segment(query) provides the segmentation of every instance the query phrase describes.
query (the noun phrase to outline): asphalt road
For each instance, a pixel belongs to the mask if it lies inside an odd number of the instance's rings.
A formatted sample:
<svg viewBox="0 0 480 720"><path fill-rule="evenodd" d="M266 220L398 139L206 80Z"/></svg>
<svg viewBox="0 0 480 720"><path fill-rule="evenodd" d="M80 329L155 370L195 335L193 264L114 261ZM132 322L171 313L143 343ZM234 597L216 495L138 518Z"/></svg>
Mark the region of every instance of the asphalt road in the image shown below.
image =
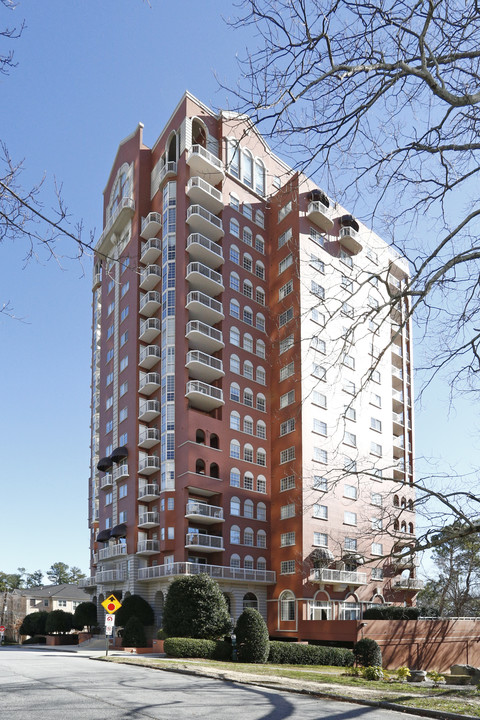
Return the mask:
<svg viewBox="0 0 480 720"><path fill-rule="evenodd" d="M213 720L318 720L326 718L333 720L405 720L414 716L396 712L292 694L268 689L131 666L98 662L77 654L48 650L0 648L0 717L4 720L142 720L147 718L157 720L191 720L198 718Z"/></svg>

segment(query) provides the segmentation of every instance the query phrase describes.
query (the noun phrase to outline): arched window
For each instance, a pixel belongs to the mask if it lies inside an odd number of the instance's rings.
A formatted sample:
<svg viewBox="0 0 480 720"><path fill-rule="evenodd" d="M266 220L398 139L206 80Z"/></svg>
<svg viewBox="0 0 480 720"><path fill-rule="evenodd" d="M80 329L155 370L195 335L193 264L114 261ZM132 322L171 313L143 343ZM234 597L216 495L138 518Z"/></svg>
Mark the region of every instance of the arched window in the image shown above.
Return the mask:
<svg viewBox="0 0 480 720"><path fill-rule="evenodd" d="M236 439L232 439L230 443L230 457L233 458L239 459L240 457L240 444Z"/></svg>
<svg viewBox="0 0 480 720"><path fill-rule="evenodd" d="M252 556L248 555L244 557L244 568L248 570L253 570L254 568L254 561Z"/></svg>
<svg viewBox="0 0 480 720"><path fill-rule="evenodd" d="M406 532L407 528L406 523L405 521L402 521L401 526L401 532Z"/></svg>
<svg viewBox="0 0 480 720"><path fill-rule="evenodd" d="M393 505L396 507L400 506L399 505L399 499L398 495L394 495L393 501Z"/></svg>
<svg viewBox="0 0 480 720"><path fill-rule="evenodd" d="M232 327L230 330L230 343L238 347L240 346L240 332L236 327Z"/></svg>
<svg viewBox="0 0 480 720"><path fill-rule="evenodd" d="M247 608L251 607L258 610L258 601L257 596L253 593L249 592L244 595L243 602L243 611Z"/></svg>
<svg viewBox="0 0 480 720"><path fill-rule="evenodd" d="M196 438L195 442L198 444L205 444L205 434L203 430L201 429L197 429L196 432Z"/></svg>
<svg viewBox="0 0 480 720"><path fill-rule="evenodd" d="M266 519L266 506L263 502L259 502L257 505L257 519L263 521L267 520Z"/></svg>
<svg viewBox="0 0 480 720"><path fill-rule="evenodd" d="M253 157L248 149L243 149L241 153L241 159L242 181L249 187L253 187Z"/></svg>
<svg viewBox="0 0 480 720"><path fill-rule="evenodd" d="M261 210L257 210L255 214L255 220L256 224L263 228L264 228L265 225L264 220L264 214Z"/></svg>
<svg viewBox="0 0 480 720"><path fill-rule="evenodd" d="M240 530L239 526L233 525L230 530L230 543L233 544L240 544Z"/></svg>
<svg viewBox="0 0 480 720"><path fill-rule="evenodd" d="M257 492L264 493L266 493L266 480L265 476L261 475L260 474L257 478Z"/></svg>
<svg viewBox="0 0 480 720"><path fill-rule="evenodd" d="M263 196L265 193L265 168L263 162L258 158L256 158L255 163L255 191Z"/></svg>
<svg viewBox="0 0 480 720"><path fill-rule="evenodd" d="M243 339L243 349L249 352L253 352L253 340L252 336L248 333L245 333Z"/></svg>
<svg viewBox="0 0 480 720"><path fill-rule="evenodd" d="M197 459L196 462L195 468L195 472L198 474L205 474L205 463L203 459Z"/></svg>
<svg viewBox="0 0 480 720"><path fill-rule="evenodd" d="M406 499L407 498L403 497L401 499L401 506L402 508L406 508Z"/></svg>
<svg viewBox="0 0 480 720"><path fill-rule="evenodd" d="M210 477L218 479L219 477L219 468L218 464L214 462L210 464L209 473Z"/></svg>
<svg viewBox="0 0 480 720"><path fill-rule="evenodd" d="M254 505L252 500L248 499L244 501L244 517L249 518L253 518L254 516Z"/></svg>
<svg viewBox="0 0 480 720"><path fill-rule="evenodd" d="M230 233L234 236L238 238L240 237L240 227L239 222L235 218L231 218L230 221Z"/></svg>
<svg viewBox="0 0 480 720"><path fill-rule="evenodd" d="M254 478L253 474L249 472L244 473L244 489L247 490L253 490Z"/></svg>
<svg viewBox="0 0 480 720"><path fill-rule="evenodd" d="M248 462L253 462L254 454L254 450L252 445L248 443L244 445L243 459Z"/></svg>
<svg viewBox="0 0 480 720"><path fill-rule="evenodd" d="M213 433L211 433L210 438L210 447L215 449L219 449L219 438L217 434Z"/></svg>
<svg viewBox="0 0 480 720"><path fill-rule="evenodd" d="M265 278L265 269L264 265L261 261L257 261L255 264L255 275L260 279L264 280Z"/></svg>
<svg viewBox="0 0 480 720"><path fill-rule="evenodd" d="M232 497L230 501L230 514L236 516L240 516L241 503L240 502L239 498L235 497Z"/></svg>
<svg viewBox="0 0 480 720"><path fill-rule="evenodd" d="M207 134L208 132L205 125L197 118L192 119L192 145L199 145L206 149L207 146Z"/></svg>
<svg viewBox="0 0 480 720"><path fill-rule="evenodd" d="M243 311L243 320L246 324L251 325L253 325L253 312L251 308L247 306L246 306Z"/></svg>
<svg viewBox="0 0 480 720"><path fill-rule="evenodd" d="M230 388L230 398L231 400L236 402L240 402L240 388L238 384L236 383L231 383Z"/></svg>
<svg viewBox="0 0 480 720"><path fill-rule="evenodd" d="M253 236L252 232L249 227L244 227L243 230L243 242L248 245L251 246L253 245Z"/></svg>
<svg viewBox="0 0 480 720"><path fill-rule="evenodd" d="M240 487L240 480L241 476L240 471L236 468L232 468L230 471L230 486L235 487Z"/></svg>
<svg viewBox="0 0 480 720"><path fill-rule="evenodd" d="M399 529L399 524L398 520L395 520L393 524L394 531L398 531Z"/></svg>
<svg viewBox="0 0 480 720"><path fill-rule="evenodd" d="M265 358L266 355L265 350L265 342L261 339L256 341L256 355L262 358Z"/></svg>
<svg viewBox="0 0 480 720"><path fill-rule="evenodd" d="M240 568L240 556L237 554L232 554L230 558L230 567L235 568Z"/></svg>
<svg viewBox="0 0 480 720"><path fill-rule="evenodd" d="M413 511L414 507L413 501L414 500L410 499L408 501L408 510Z"/></svg>
<svg viewBox="0 0 480 720"><path fill-rule="evenodd" d="M240 358L236 355L234 354L230 356L230 371L235 373L240 374Z"/></svg>
<svg viewBox="0 0 480 720"><path fill-rule="evenodd" d="M257 464L262 466L266 466L266 452L263 448L259 448L257 451L256 456L256 460Z"/></svg>
<svg viewBox="0 0 480 720"><path fill-rule="evenodd" d="M240 202L239 198L235 193L231 192L229 196L229 200L230 206L234 209L238 211L240 207Z"/></svg>
<svg viewBox="0 0 480 720"><path fill-rule="evenodd" d="M230 415L230 429L237 430L235 431L240 431L240 415L237 411L232 411Z"/></svg>
<svg viewBox="0 0 480 720"><path fill-rule="evenodd" d="M249 546L253 546L254 544L254 532L251 528L247 527L244 531L244 545Z"/></svg>
<svg viewBox="0 0 480 720"><path fill-rule="evenodd" d="M253 430L254 424L253 420L250 416L246 416L244 417L243 426L243 432L248 434L253 435Z"/></svg>
<svg viewBox="0 0 480 720"><path fill-rule="evenodd" d="M239 275L235 272L232 271L230 274L230 288L236 291L240 291L240 280Z"/></svg>
<svg viewBox="0 0 480 720"><path fill-rule="evenodd" d="M167 157L167 162L177 162L177 141L176 143L177 138L174 132L169 139Z"/></svg>
<svg viewBox="0 0 480 720"><path fill-rule="evenodd" d="M238 141L231 139L227 140L227 166L230 173L235 177L239 178L239 168L240 164L239 155L240 157Z"/></svg>
<svg viewBox="0 0 480 720"><path fill-rule="evenodd" d="M256 381L261 384L264 385L266 384L266 372L264 368L260 366L258 366L256 370Z"/></svg>
<svg viewBox="0 0 480 720"><path fill-rule="evenodd" d="M265 412L266 410L266 401L265 397L262 393L258 393L256 399L256 406L258 410Z"/></svg>
<svg viewBox="0 0 480 720"><path fill-rule="evenodd" d="M257 313L256 318L256 325L257 329L264 332L265 330L265 318L263 314L261 313Z"/></svg>
<svg viewBox="0 0 480 720"><path fill-rule="evenodd" d="M252 272L253 268L253 261L251 255L247 253L244 253L243 258L243 268L249 272Z"/></svg>
<svg viewBox="0 0 480 720"><path fill-rule="evenodd" d="M247 387L244 391L243 396L243 401L245 405L249 407L253 407L253 392L248 388Z"/></svg>
<svg viewBox="0 0 480 720"><path fill-rule="evenodd" d="M266 438L266 425L264 421L260 420L258 420L256 426L256 433L257 437L264 439Z"/></svg>
<svg viewBox="0 0 480 720"><path fill-rule="evenodd" d="M265 571L266 569L266 559L262 557L261 557L257 559L257 569L261 571Z"/></svg>
<svg viewBox="0 0 480 720"><path fill-rule="evenodd" d="M264 530L260 530L258 531L257 532L257 547L264 548L266 548L266 533Z"/></svg>
<svg viewBox="0 0 480 720"><path fill-rule="evenodd" d="M263 306L265 305L265 293L263 289L259 287L257 287L255 293L255 301Z"/></svg>
<svg viewBox="0 0 480 720"><path fill-rule="evenodd" d="M414 533L414 528L413 523L409 523L408 528L409 533L412 534Z"/></svg>
<svg viewBox="0 0 480 720"><path fill-rule="evenodd" d="M240 318L240 306L239 302L235 299L231 299L230 302L230 315L235 318L238 319Z"/></svg>
<svg viewBox="0 0 480 720"><path fill-rule="evenodd" d="M243 283L243 295L251 299L253 298L253 287L252 283L248 280L244 280Z"/></svg>
<svg viewBox="0 0 480 720"><path fill-rule="evenodd" d="M263 238L259 235L257 235L255 239L255 249L262 254L266 253L265 252L265 243Z"/></svg>
<svg viewBox="0 0 480 720"><path fill-rule="evenodd" d="M248 203L244 202L243 204L242 211L244 216L249 219L252 219L253 214L252 207L251 203Z"/></svg>
<svg viewBox="0 0 480 720"><path fill-rule="evenodd" d="M253 379L254 374L254 370L253 365L249 360L245 360L243 364L243 375L248 379Z"/></svg>
<svg viewBox="0 0 480 720"><path fill-rule="evenodd" d="M295 621L296 615L295 608L296 604L295 600L295 596L292 591L288 590L284 590L281 594L279 598L280 606L280 621Z"/></svg>

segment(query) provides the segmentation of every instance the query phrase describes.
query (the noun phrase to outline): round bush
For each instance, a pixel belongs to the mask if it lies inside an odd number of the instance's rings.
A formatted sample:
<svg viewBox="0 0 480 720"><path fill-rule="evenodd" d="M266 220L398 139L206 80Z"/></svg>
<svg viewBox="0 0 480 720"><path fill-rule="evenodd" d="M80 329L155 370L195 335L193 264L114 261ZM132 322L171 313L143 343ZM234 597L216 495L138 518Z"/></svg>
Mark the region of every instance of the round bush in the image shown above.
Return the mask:
<svg viewBox="0 0 480 720"><path fill-rule="evenodd" d="M27 635L32 636L45 634L46 630L46 621L49 614L47 611L40 611L26 615L21 624L19 631L21 635Z"/></svg>
<svg viewBox="0 0 480 720"><path fill-rule="evenodd" d="M122 640L122 647L146 647L147 643L143 624L139 619L132 615L128 620L124 628Z"/></svg>
<svg viewBox="0 0 480 720"><path fill-rule="evenodd" d="M138 594L133 594L122 600L122 607L118 609L115 615L116 624L121 627L126 627L129 619L133 617L140 621L143 626L150 626L154 624L154 613L149 603Z"/></svg>
<svg viewBox="0 0 480 720"><path fill-rule="evenodd" d="M262 663L267 662L269 651L269 637L267 627L263 618L257 610L253 608L246 608L242 613L238 619L235 630L237 640L238 658L240 662Z"/></svg>
<svg viewBox="0 0 480 720"><path fill-rule="evenodd" d="M225 598L217 582L204 573L198 575L184 576L173 581L169 589L165 603L163 618L163 629L169 637L188 637L200 639L218 639L231 631L231 622Z"/></svg>
<svg viewBox="0 0 480 720"><path fill-rule="evenodd" d="M73 627L73 614L59 609L60 610L54 610L48 613L47 616L45 628L47 634L58 633L67 633L71 631Z"/></svg>
<svg viewBox="0 0 480 720"><path fill-rule="evenodd" d="M365 638L358 641L354 647L353 652L356 664L366 667L371 666L382 667L382 655L380 647L377 642L369 638Z"/></svg>
<svg viewBox="0 0 480 720"><path fill-rule="evenodd" d="M75 608L73 621L75 629L81 631L86 626L90 628L93 626L97 625L97 606L92 602L82 602Z"/></svg>

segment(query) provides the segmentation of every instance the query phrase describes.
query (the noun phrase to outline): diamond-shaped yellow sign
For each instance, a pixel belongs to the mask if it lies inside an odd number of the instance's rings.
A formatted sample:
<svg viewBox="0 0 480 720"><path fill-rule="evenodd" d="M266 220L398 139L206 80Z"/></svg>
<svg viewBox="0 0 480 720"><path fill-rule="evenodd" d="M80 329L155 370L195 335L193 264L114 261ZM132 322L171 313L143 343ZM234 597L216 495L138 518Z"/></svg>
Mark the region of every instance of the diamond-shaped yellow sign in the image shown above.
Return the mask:
<svg viewBox="0 0 480 720"><path fill-rule="evenodd" d="M112 594L105 600L101 603L107 612L107 613L112 614L116 612L122 605L114 595Z"/></svg>

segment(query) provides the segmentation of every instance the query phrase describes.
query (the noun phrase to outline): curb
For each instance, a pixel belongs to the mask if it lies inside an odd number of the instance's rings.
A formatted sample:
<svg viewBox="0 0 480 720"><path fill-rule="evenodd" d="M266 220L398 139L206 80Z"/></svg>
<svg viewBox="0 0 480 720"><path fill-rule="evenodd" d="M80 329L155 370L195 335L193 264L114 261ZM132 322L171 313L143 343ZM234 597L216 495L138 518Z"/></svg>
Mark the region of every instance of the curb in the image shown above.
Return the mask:
<svg viewBox="0 0 480 720"><path fill-rule="evenodd" d="M154 666L143 663L130 663L131 657L127 658L117 656L117 661L127 660L124 664L133 664L151 669L186 675L211 678L225 682L266 687L272 689L334 700L349 703L390 710L403 713L442 720L478 720L478 717L422 708L417 708L384 701L376 701L350 697L328 692L297 688L282 684L282 680L276 681L268 681L232 678L212 674L205 671L192 669ZM93 660L105 661L105 657L92 657Z"/></svg>

